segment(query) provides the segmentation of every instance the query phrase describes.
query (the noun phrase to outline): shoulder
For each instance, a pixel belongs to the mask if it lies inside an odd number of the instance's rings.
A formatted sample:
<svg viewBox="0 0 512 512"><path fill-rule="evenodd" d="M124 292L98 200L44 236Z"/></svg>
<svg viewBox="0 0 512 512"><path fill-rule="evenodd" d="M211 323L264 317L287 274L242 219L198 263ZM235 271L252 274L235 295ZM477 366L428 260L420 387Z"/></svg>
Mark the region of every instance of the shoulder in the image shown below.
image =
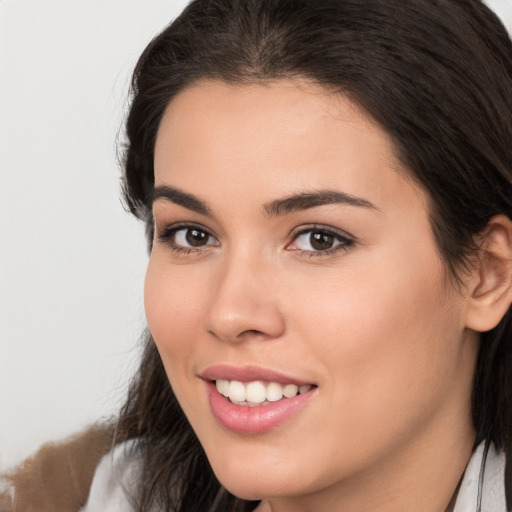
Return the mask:
<svg viewBox="0 0 512 512"><path fill-rule="evenodd" d="M110 449L112 442L112 427L108 425L95 425L85 431L59 443L49 443L42 446L36 454L10 473L2 476L2 487L0 491L0 512L42 512L58 510L60 512L76 512L84 506L87 500L94 475L99 462Z"/></svg>

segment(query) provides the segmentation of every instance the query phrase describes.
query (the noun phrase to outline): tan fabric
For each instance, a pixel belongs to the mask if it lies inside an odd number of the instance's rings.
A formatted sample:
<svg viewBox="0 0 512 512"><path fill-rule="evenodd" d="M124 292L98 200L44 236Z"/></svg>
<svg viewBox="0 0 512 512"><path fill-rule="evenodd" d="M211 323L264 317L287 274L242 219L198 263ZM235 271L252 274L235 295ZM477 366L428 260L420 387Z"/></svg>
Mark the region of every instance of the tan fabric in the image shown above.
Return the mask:
<svg viewBox="0 0 512 512"><path fill-rule="evenodd" d="M104 425L93 427L65 441L58 443L49 443L42 446L37 453L8 475L3 475L10 489L4 490L0 495L0 512L77 512L86 503L90 487L96 467L100 460L112 447L112 428Z"/></svg>

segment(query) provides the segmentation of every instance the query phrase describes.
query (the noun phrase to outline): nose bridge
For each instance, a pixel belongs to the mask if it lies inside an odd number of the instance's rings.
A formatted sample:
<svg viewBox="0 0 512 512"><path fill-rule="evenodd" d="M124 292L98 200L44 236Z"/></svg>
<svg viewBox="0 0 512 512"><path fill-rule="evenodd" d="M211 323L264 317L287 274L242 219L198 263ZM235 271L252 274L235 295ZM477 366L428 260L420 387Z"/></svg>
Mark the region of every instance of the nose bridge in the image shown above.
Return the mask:
<svg viewBox="0 0 512 512"><path fill-rule="evenodd" d="M217 338L227 341L237 342L247 338L255 336L264 339L276 338L284 331L284 320L281 314L275 287L271 285L277 273L271 260L265 259L259 251L255 252L247 249L240 249L226 254L219 263L218 277L215 283L216 289L212 291L206 322L206 329Z"/></svg>

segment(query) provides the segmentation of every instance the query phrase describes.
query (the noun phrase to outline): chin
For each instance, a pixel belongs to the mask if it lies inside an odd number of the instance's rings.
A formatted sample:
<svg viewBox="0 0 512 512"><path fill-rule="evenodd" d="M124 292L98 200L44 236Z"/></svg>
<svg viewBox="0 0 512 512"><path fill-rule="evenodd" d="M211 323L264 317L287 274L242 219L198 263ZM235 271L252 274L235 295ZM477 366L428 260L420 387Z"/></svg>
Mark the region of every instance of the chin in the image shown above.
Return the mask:
<svg viewBox="0 0 512 512"><path fill-rule="evenodd" d="M249 479L243 479L239 478L235 479L225 479L223 478L218 480L230 493L239 498L250 501L262 500L263 499L277 498L290 495L290 487L281 485L279 482L255 481L249 481Z"/></svg>
<svg viewBox="0 0 512 512"><path fill-rule="evenodd" d="M301 494L313 484L304 479L307 473L301 470L288 471L282 464L262 465L259 468L249 462L245 464L236 463L228 466L225 460L220 462L218 466L212 465L215 474L222 485L232 494L244 500L257 500L275 498L279 498Z"/></svg>

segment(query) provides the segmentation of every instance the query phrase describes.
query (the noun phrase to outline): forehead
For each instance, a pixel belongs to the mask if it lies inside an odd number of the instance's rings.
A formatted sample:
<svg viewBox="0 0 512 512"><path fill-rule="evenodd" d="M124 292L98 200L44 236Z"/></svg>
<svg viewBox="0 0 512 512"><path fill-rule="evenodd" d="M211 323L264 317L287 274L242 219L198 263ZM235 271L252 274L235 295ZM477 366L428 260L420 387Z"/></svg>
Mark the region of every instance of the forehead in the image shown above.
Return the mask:
<svg viewBox="0 0 512 512"><path fill-rule="evenodd" d="M230 84L219 81L200 81L180 92L170 103L165 112L158 131L155 152L159 158L176 154L180 147L177 143L173 149L168 147L167 141L171 139L177 142L210 141L216 146L208 148L217 150L230 141L233 150L237 145L244 149L248 158L246 142L251 141L253 146L258 142L274 148L278 143L282 147L287 139L291 144L302 138L311 140L312 131L346 127L350 132L365 131L367 136L371 135L374 143L389 143L386 134L377 127L375 123L352 102L339 93L334 93L321 86L301 80L280 80L246 85ZM259 145L258 150L264 149Z"/></svg>
<svg viewBox="0 0 512 512"><path fill-rule="evenodd" d="M356 195L366 194L373 203L378 201L379 195L391 193L404 185L404 173L389 136L366 114L345 96L331 92L321 86L302 81L283 80L274 82L245 85L232 85L215 81L204 81L187 88L172 100L164 115L158 132L155 150L155 184L171 184L184 189L196 189L199 184L221 186L225 194L247 194L265 201L273 200L276 195L289 193L289 189L322 189L341 188L344 192Z"/></svg>

